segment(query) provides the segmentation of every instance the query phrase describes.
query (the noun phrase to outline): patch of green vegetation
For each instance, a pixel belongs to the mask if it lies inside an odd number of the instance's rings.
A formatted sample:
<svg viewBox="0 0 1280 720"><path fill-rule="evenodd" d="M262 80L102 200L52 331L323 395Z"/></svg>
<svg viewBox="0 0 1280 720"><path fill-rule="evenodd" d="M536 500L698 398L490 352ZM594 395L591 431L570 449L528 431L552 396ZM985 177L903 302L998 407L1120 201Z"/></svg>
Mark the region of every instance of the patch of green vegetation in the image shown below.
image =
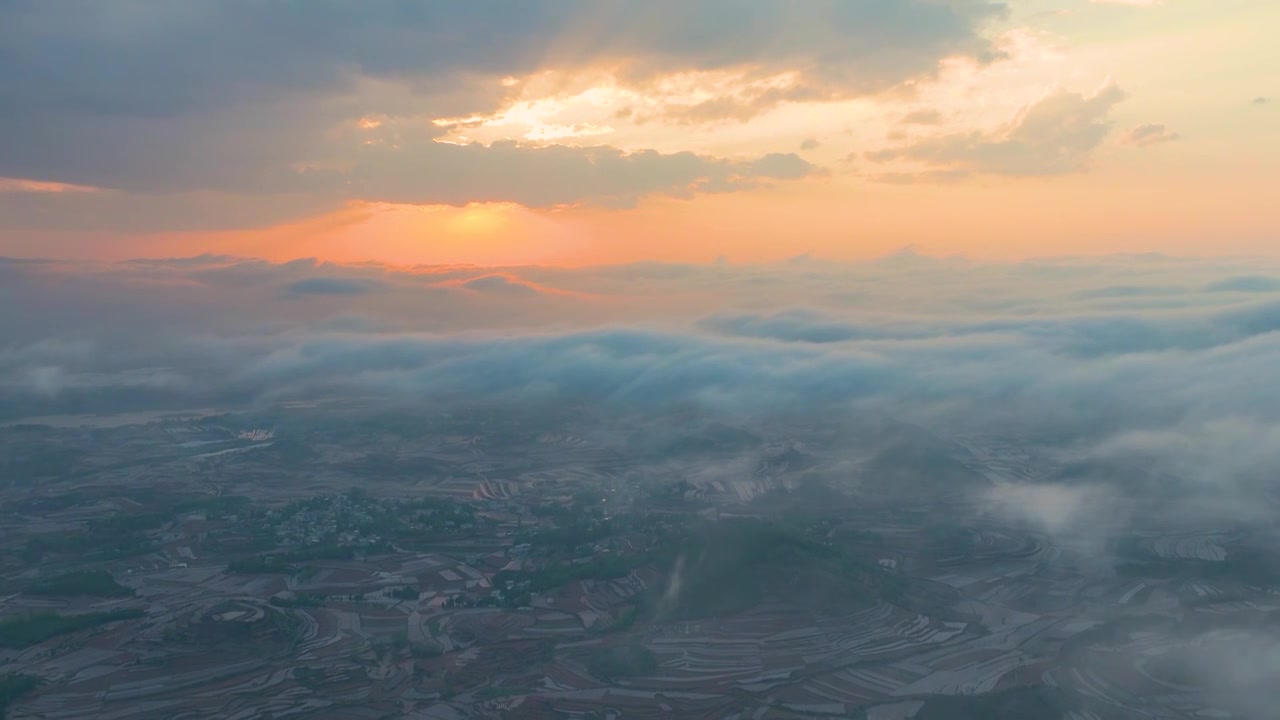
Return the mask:
<svg viewBox="0 0 1280 720"><path fill-rule="evenodd" d="M623 608L613 621L606 624L597 625L595 629L599 634L606 634L618 632L624 632L634 626L640 615L640 609L635 606Z"/></svg>
<svg viewBox="0 0 1280 720"><path fill-rule="evenodd" d="M988 486L989 482L984 476L966 466L957 459L946 441L919 431L889 436L877 453L862 465L861 474L867 479L860 487L862 492L889 498L918 498L943 492Z"/></svg>
<svg viewBox="0 0 1280 720"><path fill-rule="evenodd" d="M915 720L1024 720L1030 718L1062 718L1066 703L1061 693L1048 687L1033 687L1016 689L1000 692L968 696L930 696L915 716Z"/></svg>
<svg viewBox="0 0 1280 720"><path fill-rule="evenodd" d="M287 642L291 652L301 640L303 631L303 622L292 613L286 612L272 613L271 621L276 630Z"/></svg>
<svg viewBox="0 0 1280 720"><path fill-rule="evenodd" d="M630 627L638 618L685 619L731 615L757 605L767 594L812 605L847 608L901 595L900 580L824 541L811 528L750 519L735 519L718 522L688 519L688 525L671 527L662 543L645 552L602 554L582 562L553 561L534 571L498 573L493 580L505 606L517 607L529 604L532 594L552 591L576 580L604 580L620 578L645 565L656 565L669 578L642 599L635 613L625 612L602 633ZM633 525L624 515L614 519L621 525Z"/></svg>
<svg viewBox="0 0 1280 720"><path fill-rule="evenodd" d="M605 580L623 577L649 560L647 554L631 555L603 555L581 563L553 563L534 572L519 572L503 571L494 576L494 585L506 593L503 605L509 607L519 607L529 605L531 594L545 592L558 588L572 581L588 579Z"/></svg>
<svg viewBox="0 0 1280 720"><path fill-rule="evenodd" d="M317 689L323 686L324 682L324 675L323 671L306 665L295 668L293 675L294 679L302 685L310 689Z"/></svg>
<svg viewBox="0 0 1280 720"><path fill-rule="evenodd" d="M588 669L594 677L607 681L649 675L655 672L658 667L656 656L647 647L637 644L630 644L596 649L591 654L587 662Z"/></svg>
<svg viewBox="0 0 1280 720"><path fill-rule="evenodd" d="M236 495L225 495L223 496L200 496L181 500L175 503L172 509L175 514L184 513L200 512L211 518L220 518L230 515L242 513L250 509L253 501L248 497Z"/></svg>
<svg viewBox="0 0 1280 720"><path fill-rule="evenodd" d="M1132 633L1164 628L1169 622L1167 618L1155 615L1136 615L1121 617L1103 622L1073 636L1064 646L1068 649L1097 645L1105 647L1112 647L1128 643Z"/></svg>
<svg viewBox="0 0 1280 720"><path fill-rule="evenodd" d="M71 472L85 455L84 451L50 444L46 446L35 446L11 455L0 460L0 486L21 486L41 478L58 478Z"/></svg>
<svg viewBox="0 0 1280 720"><path fill-rule="evenodd" d="M442 646L434 641L422 641L420 642L414 642L409 645L410 656L416 659L425 659L437 657L443 654L443 650Z"/></svg>
<svg viewBox="0 0 1280 720"><path fill-rule="evenodd" d="M86 560L112 560L144 554L155 549L155 543L139 530L92 527L82 532L37 535L29 539L23 552L23 558L29 565L38 563L50 555L73 555Z"/></svg>
<svg viewBox="0 0 1280 720"><path fill-rule="evenodd" d="M278 573L291 574L296 570L279 555L262 555L230 560L226 570L231 573L248 574L267 574Z"/></svg>
<svg viewBox="0 0 1280 720"><path fill-rule="evenodd" d="M142 493L138 488L125 495L136 495L151 503L160 503L159 509L138 513L119 513L89 522L79 532L42 534L31 537L27 542L22 557L29 564L39 563L49 555L73 555L82 560L111 560L135 556L156 550L156 543L147 536L147 532L161 527L173 518L172 505L160 501L160 496Z"/></svg>
<svg viewBox="0 0 1280 720"><path fill-rule="evenodd" d="M417 600L419 596L418 590L413 587L408 586L388 591L388 596L398 599L410 601Z"/></svg>
<svg viewBox="0 0 1280 720"><path fill-rule="evenodd" d="M287 608L297 608L320 607L328 600L328 596L321 594L299 593L290 598L273 597L269 600L270 604L278 607Z"/></svg>
<svg viewBox="0 0 1280 720"><path fill-rule="evenodd" d="M614 532L610 522L581 514L565 524L550 528L533 531L517 540L530 544L534 548L545 548L567 552L583 545L589 545L609 536Z"/></svg>
<svg viewBox="0 0 1280 720"><path fill-rule="evenodd" d="M0 674L0 720L7 717L7 708L22 696L34 689L40 684L39 679L33 676L16 673Z"/></svg>
<svg viewBox="0 0 1280 720"><path fill-rule="evenodd" d="M1268 586L1280 584L1280 564L1269 554L1255 549L1232 549L1224 560L1213 561L1190 558L1180 559L1162 559L1148 554L1133 540L1122 540L1116 544L1115 551L1122 560L1116 567L1117 574L1125 577L1150 578L1180 578L1224 582L1237 582L1252 586Z"/></svg>
<svg viewBox="0 0 1280 720"><path fill-rule="evenodd" d="M50 611L39 611L8 617L0 621L0 647L20 649L35 645L55 636L66 634L116 621L144 617L146 613L140 609L123 609L114 611L89 613L76 615L64 615Z"/></svg>
<svg viewBox="0 0 1280 720"><path fill-rule="evenodd" d="M312 545L287 552L283 555L283 559L289 562L307 562L319 560L353 560L356 555L356 549L351 546L341 546L334 542Z"/></svg>
<svg viewBox="0 0 1280 720"><path fill-rule="evenodd" d="M26 588L28 594L59 596L86 596L131 597L136 594L134 590L118 583L109 571L103 570L92 570L71 572L37 581Z"/></svg>
<svg viewBox="0 0 1280 720"><path fill-rule="evenodd" d="M529 694L531 690L527 688L513 687L502 687L488 686L476 691L475 695L476 699L481 701L513 696Z"/></svg>
<svg viewBox="0 0 1280 720"><path fill-rule="evenodd" d="M356 547L339 545L334 542L328 542L287 551L240 558L235 559L228 563L227 572L247 574L258 574L308 572L316 572L305 567L300 568L298 564L324 560L351 560L356 558ZM361 549L365 552L378 551L389 547L389 543L367 545Z"/></svg>
<svg viewBox="0 0 1280 720"><path fill-rule="evenodd" d="M871 564L852 557L840 549L807 537L804 531L760 520L738 519L715 523L703 523L667 548L664 566L670 581L647 601L650 611L670 619L691 619L732 615L757 605L767 594L813 606L849 608L870 604L880 599L896 580Z"/></svg>
<svg viewBox="0 0 1280 720"><path fill-rule="evenodd" d="M3 509L5 513L40 515L56 512L78 506L91 504L95 499L91 496L76 492L70 492L62 494L34 496L18 499L6 504Z"/></svg>

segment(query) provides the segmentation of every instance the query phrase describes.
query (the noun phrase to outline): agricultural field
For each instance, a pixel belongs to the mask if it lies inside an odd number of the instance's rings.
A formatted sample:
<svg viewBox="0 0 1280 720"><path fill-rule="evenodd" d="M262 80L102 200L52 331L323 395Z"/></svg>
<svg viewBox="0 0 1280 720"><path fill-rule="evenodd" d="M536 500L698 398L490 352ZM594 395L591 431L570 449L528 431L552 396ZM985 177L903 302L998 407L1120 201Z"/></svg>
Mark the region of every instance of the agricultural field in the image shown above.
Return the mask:
<svg viewBox="0 0 1280 720"><path fill-rule="evenodd" d="M1271 678L1255 673L1228 687L1209 669L1220 655L1268 657L1280 641L1280 597L1266 528L1180 527L1151 521L1105 540L1010 519L989 494L1060 472L1017 443L988 437L913 437L850 461L786 434L718 428L680 445L611 439L567 416L550 432L510 417L402 418L342 406L322 417L288 408L257 416L225 413L93 426L23 425L0 431L2 443L76 450L65 463L7 475L0 518L4 563L0 601L0 673L11 718L665 718L1070 719L1259 717L1251 702ZM899 488L946 477L947 490L907 502Z"/></svg>

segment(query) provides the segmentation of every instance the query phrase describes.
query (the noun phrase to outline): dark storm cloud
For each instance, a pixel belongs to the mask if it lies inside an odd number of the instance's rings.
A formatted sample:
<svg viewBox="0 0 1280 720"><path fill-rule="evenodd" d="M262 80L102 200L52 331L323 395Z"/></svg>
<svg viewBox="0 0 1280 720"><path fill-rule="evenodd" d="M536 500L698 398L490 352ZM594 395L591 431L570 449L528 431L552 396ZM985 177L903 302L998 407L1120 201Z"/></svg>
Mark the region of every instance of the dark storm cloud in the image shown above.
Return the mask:
<svg viewBox="0 0 1280 720"><path fill-rule="evenodd" d="M737 163L683 155L623 154L610 148L535 150L510 144L487 148L433 143L431 119L494 111L512 91L498 80L545 70L602 66L621 70L624 81L641 88L664 71L753 67L761 73L798 72L801 84L785 99L814 99L874 92L933 71L939 59L959 53L984 58L992 52L978 30L1002 8L987 2L914 0L790 3L777 0L636 3L611 0L424 2L167 2L144 0L69 5L21 0L0 6L0 175L120 190L83 197L4 198L6 216L27 227L89 225L126 230L256 225L353 198L448 204L490 199L542 205L569 202L627 205L643 194L741 190L767 179L799 177L812 169L793 154ZM355 121L369 115L391 119L377 132L361 132ZM293 196L279 204L237 196Z"/></svg>

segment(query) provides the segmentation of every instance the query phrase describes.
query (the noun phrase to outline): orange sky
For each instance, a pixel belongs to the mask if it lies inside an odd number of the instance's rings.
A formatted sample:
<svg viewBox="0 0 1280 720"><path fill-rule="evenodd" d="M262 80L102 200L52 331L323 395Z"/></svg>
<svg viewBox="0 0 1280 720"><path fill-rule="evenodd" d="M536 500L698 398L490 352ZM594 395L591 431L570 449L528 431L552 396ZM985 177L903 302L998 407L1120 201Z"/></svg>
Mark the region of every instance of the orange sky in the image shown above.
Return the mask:
<svg viewBox="0 0 1280 720"><path fill-rule="evenodd" d="M342 262L376 261L393 264L566 265L606 264L649 259L703 263L722 257L735 262L769 261L804 254L833 259L859 259L881 255L910 244L930 254L1006 260L1050 255L1155 252L1190 255L1269 253L1280 224L1280 206L1228 182L1198 186L1176 176L1161 181L1119 173L1112 183L1091 176L1072 180L1030 179L1014 183L985 181L943 186L860 182L854 194L838 179L816 179L755 192L705 196L693 200L651 199L630 210L580 208L533 210L512 204L475 204L464 208L356 203L333 213L259 230L195 233L166 233L110 239L66 233L54 238L34 236L28 255L78 239L71 255L116 260L139 256L171 257L208 253L258 257L278 261L308 256Z"/></svg>
<svg viewBox="0 0 1280 720"><path fill-rule="evenodd" d="M1210 0L1142 4L1075 0L1014 0L1003 17L975 22L975 31L1004 57L987 65L963 54L940 54L931 72L907 73L875 91L838 87L818 100L761 100L807 83L803 55L708 69L694 63L635 82L604 64L552 65L491 80L506 96L483 110L456 116L435 112L353 112L317 136L335 147L352 142L386 165L341 193L278 202L258 191L213 189L221 174L239 172L216 163L173 193L114 186L111 165L93 175L74 170L11 175L0 158L0 255L111 258L222 253L283 260L300 257L407 264L587 264L635 261L759 261L805 254L839 259L871 257L909 244L935 254L995 258L1150 251L1181 254L1274 253L1280 244L1280 211L1274 202L1280 138L1274 131L1280 51L1261 28L1280 26L1280 4L1264 0L1233 0L1230 14ZM291 172L317 177L369 168L336 154L333 161L295 163ZM390 108L386 82L369 80L352 100ZM503 167L491 157L517 157L539 147L570 155L540 155L539 165ZM696 153L708 170L679 177L680 153ZM188 200L204 208L199 230L180 228ZM783 156L808 167L798 180L793 169L766 169L765 160ZM604 151L584 165L560 165L586 145ZM570 174L616 164L620 175L584 180ZM428 126L440 128L423 146L412 146L407 134ZM217 230L224 195L235 229ZM397 102L417 102L413 92L395 85ZM249 130L233 130L234 142L258 142ZM456 155L437 155L442 143L458 144ZM222 130L201 127L197 145ZM670 180L645 180L650 173L675 173ZM533 209L525 197L548 198Z"/></svg>

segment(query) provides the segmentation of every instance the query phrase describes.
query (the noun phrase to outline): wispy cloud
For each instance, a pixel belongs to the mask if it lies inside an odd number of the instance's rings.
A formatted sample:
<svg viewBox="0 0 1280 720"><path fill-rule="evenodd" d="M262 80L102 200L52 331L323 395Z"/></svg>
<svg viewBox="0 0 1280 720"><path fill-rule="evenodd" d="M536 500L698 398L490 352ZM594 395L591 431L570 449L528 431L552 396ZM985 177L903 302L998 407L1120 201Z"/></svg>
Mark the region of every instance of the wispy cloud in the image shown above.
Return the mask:
<svg viewBox="0 0 1280 720"><path fill-rule="evenodd" d="M1081 171L1086 169L1090 153L1101 144L1112 126L1107 115L1126 95L1116 85L1109 83L1094 93L1087 95L1059 90L1024 108L1001 130L989 133L977 132L954 133L912 141L904 145L867 153L868 158L877 162L904 160L931 166L934 170L1016 176L1054 175Z"/></svg>
<svg viewBox="0 0 1280 720"><path fill-rule="evenodd" d="M8 178L0 177L0 193L72 193L99 192L101 188L64 183L15 178Z"/></svg>
<svg viewBox="0 0 1280 720"><path fill-rule="evenodd" d="M1175 141L1180 139L1180 135L1161 123L1149 123L1136 126L1125 132L1121 138L1121 142L1141 147L1146 147Z"/></svg>

